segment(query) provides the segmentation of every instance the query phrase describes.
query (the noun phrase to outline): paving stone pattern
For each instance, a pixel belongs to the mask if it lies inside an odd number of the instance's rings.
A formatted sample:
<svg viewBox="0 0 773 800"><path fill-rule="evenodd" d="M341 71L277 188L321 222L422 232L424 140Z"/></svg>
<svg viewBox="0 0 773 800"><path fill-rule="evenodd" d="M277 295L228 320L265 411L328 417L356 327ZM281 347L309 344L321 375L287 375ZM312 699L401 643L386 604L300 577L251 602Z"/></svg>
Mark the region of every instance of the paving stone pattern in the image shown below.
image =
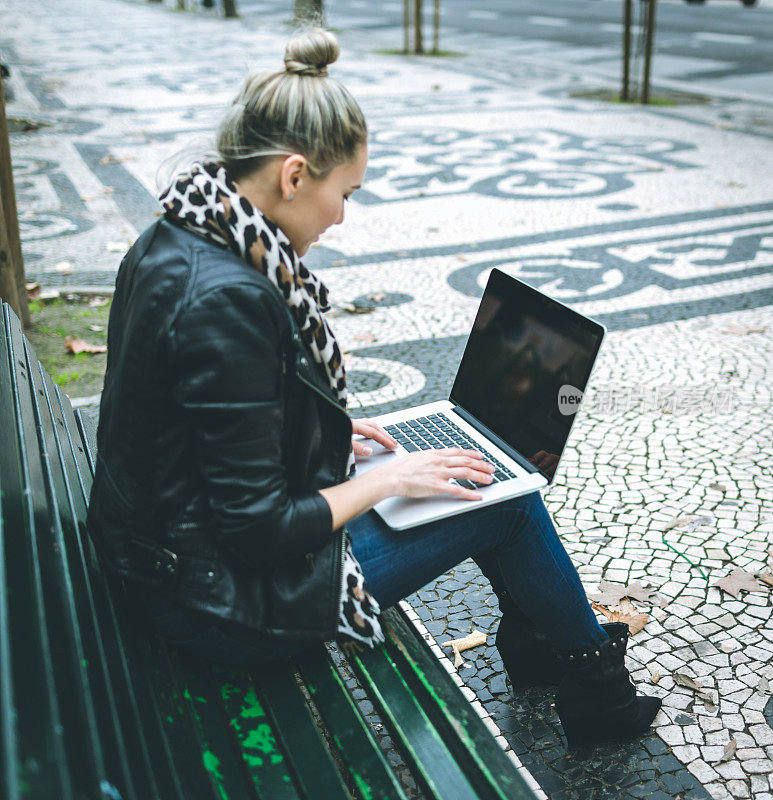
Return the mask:
<svg viewBox="0 0 773 800"><path fill-rule="evenodd" d="M329 231L305 260L331 288L333 324L346 350L354 413L373 414L447 395L488 272L496 265L605 323L609 332L555 484L545 494L546 503L591 595L602 579L625 585L636 581L657 588L657 602L634 602L650 619L632 641L629 663L642 691L665 698L651 735L635 742L569 753L547 691L530 690L513 698L493 641L499 612L487 583L469 560L407 599L412 614L434 644L480 629L491 634L491 644L468 652L457 676L508 749L551 798L773 798L773 629L769 586L733 597L712 585L736 567L752 572L768 569L773 527L772 451L770 438L773 224L772 111L727 98L684 109L642 109L574 100L571 92L589 87L569 75L524 62L497 37L457 35L447 46L465 50L468 57L437 62L374 54L375 48L399 45L399 31L373 29L365 40L339 20L344 56L332 70L360 99L372 132L366 185L348 206L345 224ZM288 32L283 15L251 2L249 18L226 22L200 10L179 14L167 6L115 0L60 0L54 15L43 0L0 0L3 27L0 50L13 69L11 114L47 123L35 132L13 134L12 149L28 278L67 291L112 286L122 252L159 211L154 198L158 165L195 139L210 134L249 66L277 67ZM675 673L701 682L701 692L675 683Z"/></svg>

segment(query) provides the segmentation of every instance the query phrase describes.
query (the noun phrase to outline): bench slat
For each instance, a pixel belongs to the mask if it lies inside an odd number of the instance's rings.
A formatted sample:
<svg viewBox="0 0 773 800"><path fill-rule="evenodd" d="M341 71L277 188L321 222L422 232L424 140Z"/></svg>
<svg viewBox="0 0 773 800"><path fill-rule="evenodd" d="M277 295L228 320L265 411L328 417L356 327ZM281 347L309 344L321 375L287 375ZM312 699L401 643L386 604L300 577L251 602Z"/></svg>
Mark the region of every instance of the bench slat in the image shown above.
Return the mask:
<svg viewBox="0 0 773 800"><path fill-rule="evenodd" d="M0 786L9 800L18 800L23 789L41 796L72 797L72 791L64 763L62 736L58 729L59 715L52 682L47 671L49 663L37 639L42 601L39 589L30 578L34 560L28 541L31 498L24 491L26 464L22 456L25 441L20 439L17 396L19 389L9 331L10 315L6 305L0 306L0 427L5 433L0 451L0 544L3 567L0 577L1 602L0 615L0 706L3 764ZM17 696L31 696L39 698L32 708L18 709ZM26 362L21 362L25 377L21 382L22 391L27 387Z"/></svg>
<svg viewBox="0 0 773 800"><path fill-rule="evenodd" d="M438 800L475 800L478 796L425 712L397 670L386 646L380 644L371 651L349 657L349 661L362 684L388 728L395 743L427 795ZM381 618L386 621L391 613L388 609Z"/></svg>
<svg viewBox="0 0 773 800"><path fill-rule="evenodd" d="M490 732L473 708L459 692L456 686L427 644L416 636L413 627L396 609L388 618L391 645L390 652L398 664L401 673L453 752L455 758L469 776L482 797L504 800L532 800L534 794L520 775L507 755L492 738Z"/></svg>
<svg viewBox="0 0 773 800"><path fill-rule="evenodd" d="M201 796L202 787L209 785L210 778L204 767L200 746L187 713L184 698L178 693L164 644L149 630L147 621L138 619L122 589L97 565L106 593L108 580L112 585L112 593L106 596L110 610L103 619L103 630L109 618L111 629L118 630L116 619L127 621L120 630L123 672L122 679L132 691L142 720L142 729L147 735L162 799L177 798L184 800ZM77 425L83 450L75 449L83 486L86 492L90 491L96 459L96 424L79 411L74 412L65 397L65 414L70 427L70 416Z"/></svg>
<svg viewBox="0 0 773 800"><path fill-rule="evenodd" d="M247 800L258 797L252 780L242 760L234 750L229 733L226 728L224 714L220 701L219 692L208 672L208 665L201 660L172 647L166 649L169 661L172 666L178 691L182 694L194 730L199 741L201 757L215 798L243 798Z"/></svg>
<svg viewBox="0 0 773 800"><path fill-rule="evenodd" d="M348 800L349 796L341 777L312 716L310 710L293 674L289 669L268 669L254 672L253 677L261 704L268 712L272 720L272 726L290 764L302 796L311 800L323 797L330 800Z"/></svg>
<svg viewBox="0 0 773 800"><path fill-rule="evenodd" d="M219 688L221 699L237 749L240 753L256 787L259 797L268 800L299 800L300 796L294 786L293 779L289 771L287 761L274 734L269 717L260 702L248 671L213 664L211 668L214 680Z"/></svg>
<svg viewBox="0 0 773 800"><path fill-rule="evenodd" d="M4 561L12 567L6 574L7 586L3 587L9 598L8 624L11 643L10 665L13 684L13 705L3 709L3 717L11 720L16 741L9 741L7 757L13 759L8 776L9 788L18 792L21 786L31 796L73 798L73 790L65 747L65 734L53 673L35 531L36 507L41 502L28 490L31 485L42 486L41 468L37 454L37 433L32 419L24 420L22 416L22 399L29 396L30 381L23 346L19 338L12 335L12 326L19 324L8 306L3 303L2 354L0 385L0 424L4 431L15 432L4 438L4 445L0 454L0 484L2 499ZM19 707L19 699L36 699ZM42 516L38 507L37 520ZM45 502L45 488L41 496Z"/></svg>
<svg viewBox="0 0 773 800"><path fill-rule="evenodd" d="M136 657L126 652L125 638L131 631L131 624L123 625L123 635L117 623L113 597L120 598L123 594L117 585L111 595L107 575L98 564L92 543L87 535L84 523L92 477L87 452L89 447L83 440L68 398L56 391L61 413L60 433L69 483L74 499L76 515L81 522L75 547L68 545L74 551L79 548L81 566L94 608L93 627L100 630L100 641L103 645L104 674L115 698L115 724L119 726L126 744L132 774L140 777L139 783L147 784L138 790L139 796L185 797L177 775L178 765L169 745L155 700L147 692L147 684L139 679L141 671L136 668ZM119 617L128 621L133 617L127 608ZM46 375L46 387L50 395L54 393L54 388Z"/></svg>
<svg viewBox="0 0 773 800"><path fill-rule="evenodd" d="M311 697L345 758L352 779L366 797L385 800L404 800L406 796L400 784L391 770L371 730L361 716L335 667L327 656L324 660L314 656L296 659L301 674L309 690Z"/></svg>
<svg viewBox="0 0 773 800"><path fill-rule="evenodd" d="M38 400L38 415L49 463L47 478L51 494L58 511L59 525L55 530L61 549L61 572L72 624L73 645L80 658L86 680L84 702L91 705L93 716L92 735L98 737L105 757L107 781L127 798L155 796L159 793L150 766L150 759L142 737L138 737L137 717L131 700L126 695L124 682L118 679L120 664L113 658L109 664L105 643L111 632L105 607L97 609L78 522L85 519L86 505L64 427L64 421L52 382L39 364L33 376Z"/></svg>

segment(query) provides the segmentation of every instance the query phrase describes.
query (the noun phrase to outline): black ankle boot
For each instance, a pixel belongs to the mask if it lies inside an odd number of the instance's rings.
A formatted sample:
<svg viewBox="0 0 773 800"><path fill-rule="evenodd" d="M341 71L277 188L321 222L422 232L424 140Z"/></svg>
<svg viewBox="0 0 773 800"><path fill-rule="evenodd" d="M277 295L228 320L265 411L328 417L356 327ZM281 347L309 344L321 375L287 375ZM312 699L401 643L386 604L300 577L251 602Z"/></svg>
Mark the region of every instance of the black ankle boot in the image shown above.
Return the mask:
<svg viewBox="0 0 773 800"><path fill-rule="evenodd" d="M556 697L556 709L570 746L636 737L648 729L661 706L660 698L637 695L624 661L629 633L628 627L623 623L609 623L602 626L611 638L594 648L562 654L558 657L567 672L558 687Z"/></svg>
<svg viewBox="0 0 773 800"><path fill-rule="evenodd" d="M564 673L555 651L544 636L539 633L505 590L497 593L502 616L497 632L495 642L514 690L519 691L530 686L549 686L558 684Z"/></svg>

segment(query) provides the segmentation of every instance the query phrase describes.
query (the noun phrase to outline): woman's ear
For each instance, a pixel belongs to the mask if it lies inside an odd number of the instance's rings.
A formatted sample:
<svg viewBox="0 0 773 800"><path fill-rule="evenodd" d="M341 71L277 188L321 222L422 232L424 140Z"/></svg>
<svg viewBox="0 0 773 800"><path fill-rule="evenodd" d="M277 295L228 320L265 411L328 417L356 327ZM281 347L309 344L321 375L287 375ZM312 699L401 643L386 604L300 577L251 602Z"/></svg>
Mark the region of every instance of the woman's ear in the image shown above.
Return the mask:
<svg viewBox="0 0 773 800"><path fill-rule="evenodd" d="M300 187L303 179L307 172L307 160L302 154L294 154L286 158L281 166L279 175L280 181L280 191L284 200L291 200Z"/></svg>

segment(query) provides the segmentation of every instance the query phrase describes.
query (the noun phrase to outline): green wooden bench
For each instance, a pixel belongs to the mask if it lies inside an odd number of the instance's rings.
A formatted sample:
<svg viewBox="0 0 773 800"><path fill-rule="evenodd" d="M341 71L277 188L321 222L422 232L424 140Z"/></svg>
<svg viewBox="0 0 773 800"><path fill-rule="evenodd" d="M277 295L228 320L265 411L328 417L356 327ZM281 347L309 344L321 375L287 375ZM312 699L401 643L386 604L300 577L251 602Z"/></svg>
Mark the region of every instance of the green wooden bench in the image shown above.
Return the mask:
<svg viewBox="0 0 773 800"><path fill-rule="evenodd" d="M525 800L536 796L445 669L399 609L384 613L387 642L372 652L348 659L322 645L288 665L256 671L215 667L166 646L137 621L120 585L101 570L84 524L95 459L94 429L47 376L9 307L4 304L0 334L0 723L0 797L5 799L76 800L149 800L329 798L512 798ZM386 734L402 759L396 771L379 743ZM355 673L360 689L344 678L342 664ZM364 688L372 708L352 696Z"/></svg>

